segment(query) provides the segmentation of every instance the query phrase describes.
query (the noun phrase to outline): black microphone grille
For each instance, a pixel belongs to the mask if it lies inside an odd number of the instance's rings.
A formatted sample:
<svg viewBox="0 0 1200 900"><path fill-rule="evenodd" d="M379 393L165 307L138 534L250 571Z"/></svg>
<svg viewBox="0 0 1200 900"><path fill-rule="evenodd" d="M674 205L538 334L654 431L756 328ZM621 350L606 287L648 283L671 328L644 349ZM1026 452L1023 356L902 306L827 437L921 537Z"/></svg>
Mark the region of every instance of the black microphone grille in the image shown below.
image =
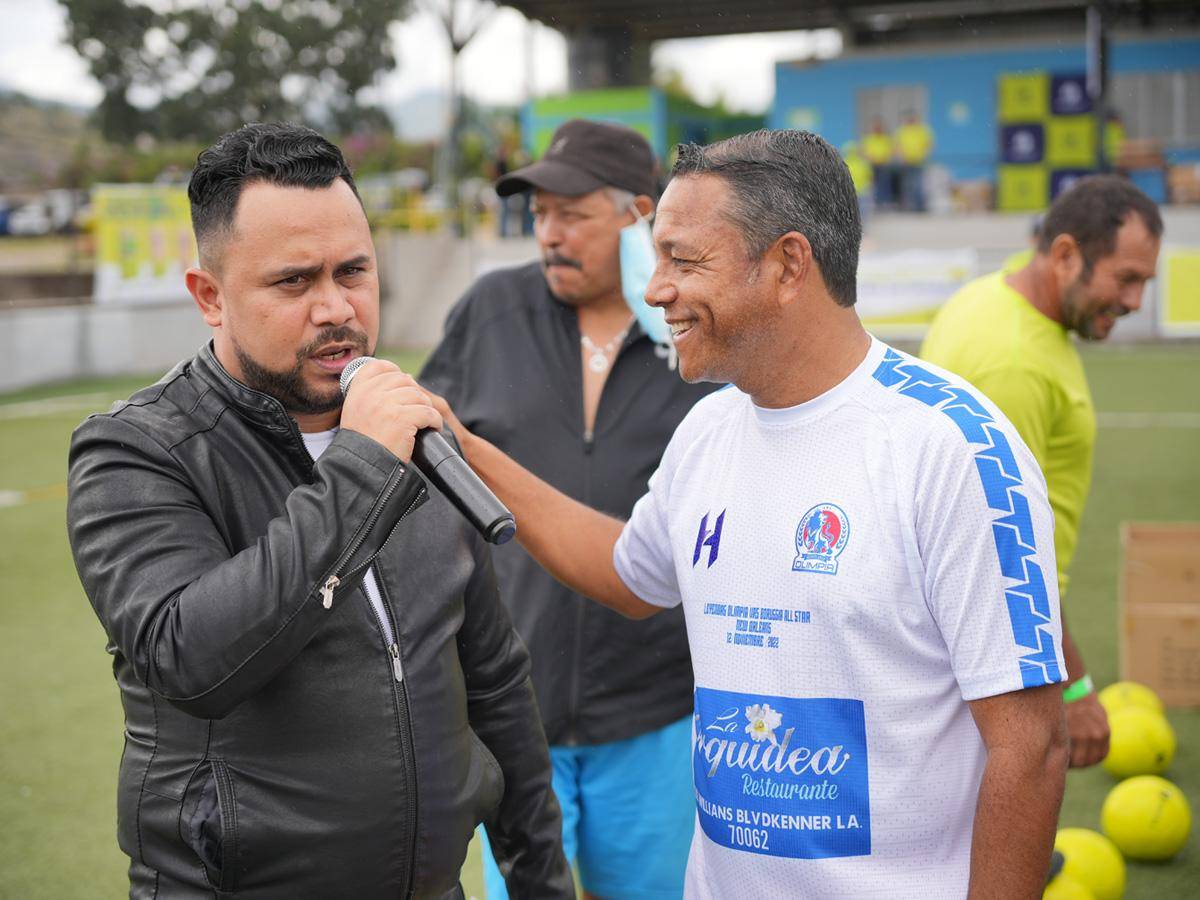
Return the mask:
<svg viewBox="0 0 1200 900"><path fill-rule="evenodd" d="M363 356L361 357L356 357L347 364L340 375L339 383L340 391L345 395L356 372L364 365L375 360L369 356Z"/></svg>

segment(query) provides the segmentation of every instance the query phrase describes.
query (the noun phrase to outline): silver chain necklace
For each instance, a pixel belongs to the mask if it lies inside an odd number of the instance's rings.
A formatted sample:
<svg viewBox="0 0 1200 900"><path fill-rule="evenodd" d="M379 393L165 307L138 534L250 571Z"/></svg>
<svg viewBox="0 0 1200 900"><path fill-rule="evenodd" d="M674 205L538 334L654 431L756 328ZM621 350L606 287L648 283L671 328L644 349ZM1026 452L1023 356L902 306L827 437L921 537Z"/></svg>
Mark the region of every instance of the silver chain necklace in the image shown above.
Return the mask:
<svg viewBox="0 0 1200 900"><path fill-rule="evenodd" d="M580 339L583 349L588 353L587 364L591 371L598 374L606 371L610 365L609 355L614 353L627 336L633 324L632 319L622 330L602 347L597 346L586 334L581 334Z"/></svg>

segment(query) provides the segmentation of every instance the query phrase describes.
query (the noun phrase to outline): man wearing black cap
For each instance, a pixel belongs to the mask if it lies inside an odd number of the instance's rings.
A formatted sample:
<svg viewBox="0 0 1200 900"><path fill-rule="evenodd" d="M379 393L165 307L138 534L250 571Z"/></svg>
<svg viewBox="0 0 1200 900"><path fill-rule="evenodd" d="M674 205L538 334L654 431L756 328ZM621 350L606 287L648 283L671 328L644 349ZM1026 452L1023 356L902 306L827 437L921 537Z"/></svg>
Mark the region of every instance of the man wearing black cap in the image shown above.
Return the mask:
<svg viewBox="0 0 1200 900"><path fill-rule="evenodd" d="M645 223L657 198L656 161L649 144L635 131L619 126L573 119L557 129L542 160L501 177L496 187L501 197L531 190L541 261L487 274L471 287L448 316L445 335L420 376L421 383L446 397L464 423L567 495L623 518L628 517L678 422L713 385L687 385L671 369L673 356L652 340L630 311L643 301L637 271L654 257ZM564 813L564 849L578 864L585 893L604 897L663 898L680 896L695 814L690 765L691 665L683 619L678 610L644 621L631 621L568 590L513 543L494 556L502 597L533 658L533 680L554 763L554 786ZM505 896L499 871L484 853L489 900Z"/></svg>

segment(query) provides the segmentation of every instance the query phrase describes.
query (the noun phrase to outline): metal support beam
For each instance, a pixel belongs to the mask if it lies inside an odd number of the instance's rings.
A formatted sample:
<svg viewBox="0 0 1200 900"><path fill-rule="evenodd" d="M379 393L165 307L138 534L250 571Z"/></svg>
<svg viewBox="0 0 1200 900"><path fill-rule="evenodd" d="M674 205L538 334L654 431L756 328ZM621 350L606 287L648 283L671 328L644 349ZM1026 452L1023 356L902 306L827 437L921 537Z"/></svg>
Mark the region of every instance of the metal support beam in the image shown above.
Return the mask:
<svg viewBox="0 0 1200 900"><path fill-rule="evenodd" d="M635 38L628 27L581 27L567 33L568 49L569 89L573 91L616 86L645 86L651 82L650 42Z"/></svg>
<svg viewBox="0 0 1200 900"><path fill-rule="evenodd" d="M1096 124L1095 133L1097 169L1101 172L1109 172L1116 161L1107 159L1106 136L1108 109L1109 67L1107 5L1103 0L1089 4L1086 15L1086 29L1087 91L1091 102Z"/></svg>

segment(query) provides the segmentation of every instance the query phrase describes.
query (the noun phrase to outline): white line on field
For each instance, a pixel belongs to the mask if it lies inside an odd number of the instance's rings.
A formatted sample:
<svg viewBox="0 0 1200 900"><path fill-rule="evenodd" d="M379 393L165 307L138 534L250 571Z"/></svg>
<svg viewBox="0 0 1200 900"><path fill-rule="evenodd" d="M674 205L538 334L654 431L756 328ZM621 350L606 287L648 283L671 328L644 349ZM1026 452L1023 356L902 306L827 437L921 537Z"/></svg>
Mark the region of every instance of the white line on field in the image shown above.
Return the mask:
<svg viewBox="0 0 1200 900"><path fill-rule="evenodd" d="M1101 428L1124 429L1158 428L1181 429L1200 428L1200 413L1184 412L1099 412L1097 416L1097 423Z"/></svg>
<svg viewBox="0 0 1200 900"><path fill-rule="evenodd" d="M37 487L25 490L0 489L0 508L9 508L41 501L66 499L67 494L65 482Z"/></svg>
<svg viewBox="0 0 1200 900"><path fill-rule="evenodd" d="M26 502L26 497L25 492L13 490L0 490L0 508L7 508L22 505Z"/></svg>
<svg viewBox="0 0 1200 900"><path fill-rule="evenodd" d="M14 419L57 415L67 412L81 411L88 412L106 408L111 402L111 395L104 393L92 393L5 404L0 404L0 421Z"/></svg>

